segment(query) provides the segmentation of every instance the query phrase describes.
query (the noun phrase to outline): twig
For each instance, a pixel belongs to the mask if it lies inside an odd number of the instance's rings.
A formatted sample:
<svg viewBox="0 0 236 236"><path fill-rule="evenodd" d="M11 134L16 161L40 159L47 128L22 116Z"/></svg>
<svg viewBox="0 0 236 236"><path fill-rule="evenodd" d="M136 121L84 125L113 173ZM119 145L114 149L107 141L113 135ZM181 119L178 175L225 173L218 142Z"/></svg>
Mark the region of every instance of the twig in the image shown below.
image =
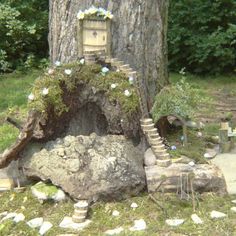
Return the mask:
<svg viewBox="0 0 236 236"><path fill-rule="evenodd" d="M8 117L7 116L6 121L17 128L17 129L21 130L24 128L14 120L12 118Z"/></svg>
<svg viewBox="0 0 236 236"><path fill-rule="evenodd" d="M165 217L169 217L168 216L166 209L162 206L161 206L154 196L151 194L149 194L149 198L155 203L157 204L160 209L164 212L165 216Z"/></svg>

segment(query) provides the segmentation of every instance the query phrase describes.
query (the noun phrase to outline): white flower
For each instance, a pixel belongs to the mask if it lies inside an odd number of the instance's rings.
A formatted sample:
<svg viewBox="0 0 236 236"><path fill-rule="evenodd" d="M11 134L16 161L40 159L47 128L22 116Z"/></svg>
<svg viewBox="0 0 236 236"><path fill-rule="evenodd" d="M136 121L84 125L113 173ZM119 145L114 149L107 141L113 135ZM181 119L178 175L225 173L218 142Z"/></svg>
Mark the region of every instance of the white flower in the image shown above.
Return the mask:
<svg viewBox="0 0 236 236"><path fill-rule="evenodd" d="M50 68L49 70L48 68L48 74L50 75L54 73L54 69Z"/></svg>
<svg viewBox="0 0 236 236"><path fill-rule="evenodd" d="M44 96L48 95L49 89L48 88L44 88L42 91L42 93Z"/></svg>
<svg viewBox="0 0 236 236"><path fill-rule="evenodd" d="M124 93L125 96L130 97L131 96L131 92L128 91L130 90L125 90Z"/></svg>
<svg viewBox="0 0 236 236"><path fill-rule="evenodd" d="M87 10L88 14L93 15L97 13L98 12L98 8L97 8L93 6L91 7Z"/></svg>
<svg viewBox="0 0 236 236"><path fill-rule="evenodd" d="M33 101L35 98L34 94L31 93L28 97L29 100Z"/></svg>
<svg viewBox="0 0 236 236"><path fill-rule="evenodd" d="M120 215L119 211L115 210L111 213L113 214L111 215L116 217Z"/></svg>
<svg viewBox="0 0 236 236"><path fill-rule="evenodd" d="M129 78L129 82L132 86L134 82L134 79L131 75Z"/></svg>
<svg viewBox="0 0 236 236"><path fill-rule="evenodd" d="M102 69L102 73L105 74L110 71L109 70L107 67L103 67Z"/></svg>
<svg viewBox="0 0 236 236"><path fill-rule="evenodd" d="M130 207L134 209L138 207L137 203L133 202Z"/></svg>
<svg viewBox="0 0 236 236"><path fill-rule="evenodd" d="M104 18L104 19L108 19L106 18L111 19L113 18L113 14L111 12L107 11L106 12Z"/></svg>
<svg viewBox="0 0 236 236"><path fill-rule="evenodd" d="M79 11L77 15L77 18L81 20L84 19L85 15L86 14L82 11Z"/></svg>
<svg viewBox="0 0 236 236"><path fill-rule="evenodd" d="M61 62L60 61L56 61L55 64L57 67L61 65Z"/></svg>
<svg viewBox="0 0 236 236"><path fill-rule="evenodd" d="M65 71L64 71L66 75L71 75L72 71L71 69L65 69Z"/></svg>
<svg viewBox="0 0 236 236"><path fill-rule="evenodd" d="M187 164L192 167L195 166L195 163L192 161Z"/></svg>
<svg viewBox="0 0 236 236"><path fill-rule="evenodd" d="M114 89L118 86L116 84L111 84L111 89Z"/></svg>
<svg viewBox="0 0 236 236"><path fill-rule="evenodd" d="M83 58L78 62L83 65L84 63L85 65L85 59Z"/></svg>

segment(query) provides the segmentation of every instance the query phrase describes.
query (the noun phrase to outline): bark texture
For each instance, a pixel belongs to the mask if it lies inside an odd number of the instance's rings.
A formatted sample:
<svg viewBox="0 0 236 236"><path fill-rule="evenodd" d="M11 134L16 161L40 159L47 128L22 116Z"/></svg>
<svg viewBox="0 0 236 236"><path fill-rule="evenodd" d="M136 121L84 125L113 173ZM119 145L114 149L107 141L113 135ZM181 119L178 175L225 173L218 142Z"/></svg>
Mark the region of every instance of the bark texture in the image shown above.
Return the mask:
<svg viewBox="0 0 236 236"><path fill-rule="evenodd" d="M76 16L78 11L86 9L93 5L102 7L111 11L114 15L112 22L112 56L120 59L128 63L136 70L140 73L145 80L150 98L149 104L152 105L152 101L158 90L168 83L167 66L167 51L166 36L167 30L168 0L127 0L123 1L117 0L85 0L81 1L73 0L50 0L49 36L50 54L52 64L57 60L65 63L77 60L78 56L77 39L76 24L77 20Z"/></svg>

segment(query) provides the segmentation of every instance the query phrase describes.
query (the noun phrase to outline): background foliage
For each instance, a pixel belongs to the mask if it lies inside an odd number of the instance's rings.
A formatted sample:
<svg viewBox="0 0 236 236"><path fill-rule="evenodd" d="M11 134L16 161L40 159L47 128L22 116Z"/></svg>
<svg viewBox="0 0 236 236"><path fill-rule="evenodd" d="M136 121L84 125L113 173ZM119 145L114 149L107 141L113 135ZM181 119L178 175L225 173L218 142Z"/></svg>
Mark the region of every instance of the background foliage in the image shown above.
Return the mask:
<svg viewBox="0 0 236 236"><path fill-rule="evenodd" d="M48 0L31 0L29 1L25 0L1 0L0 7L0 33L1 37L0 46L0 71L4 71L8 72L20 66L29 67L36 66L42 58L47 57L48 53L48 44L47 40L48 26Z"/></svg>
<svg viewBox="0 0 236 236"><path fill-rule="evenodd" d="M169 53L170 69L176 71L184 67L189 71L193 73L218 73L231 72L235 69L236 53L236 0L171 0L170 2L168 44L169 42Z"/></svg>

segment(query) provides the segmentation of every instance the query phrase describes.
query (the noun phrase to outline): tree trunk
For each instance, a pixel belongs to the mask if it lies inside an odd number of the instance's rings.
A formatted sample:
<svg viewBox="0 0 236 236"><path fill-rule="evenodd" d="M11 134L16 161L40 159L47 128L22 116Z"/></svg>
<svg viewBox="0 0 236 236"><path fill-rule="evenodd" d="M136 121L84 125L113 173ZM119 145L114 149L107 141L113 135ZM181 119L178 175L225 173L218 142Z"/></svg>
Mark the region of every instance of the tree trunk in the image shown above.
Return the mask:
<svg viewBox="0 0 236 236"><path fill-rule="evenodd" d="M168 83L167 64L167 45L166 40L167 30L168 0L127 0L123 1L111 0L86 0L82 1L70 0L50 0L49 36L50 56L52 64L58 60L63 63L67 63L78 59L77 37L76 26L77 19L76 16L79 10L84 10L93 5L102 7L111 11L114 15L112 22L112 56L118 58L131 65L134 69L138 71L144 79L147 87L149 108L152 106L154 97L159 90Z"/></svg>

